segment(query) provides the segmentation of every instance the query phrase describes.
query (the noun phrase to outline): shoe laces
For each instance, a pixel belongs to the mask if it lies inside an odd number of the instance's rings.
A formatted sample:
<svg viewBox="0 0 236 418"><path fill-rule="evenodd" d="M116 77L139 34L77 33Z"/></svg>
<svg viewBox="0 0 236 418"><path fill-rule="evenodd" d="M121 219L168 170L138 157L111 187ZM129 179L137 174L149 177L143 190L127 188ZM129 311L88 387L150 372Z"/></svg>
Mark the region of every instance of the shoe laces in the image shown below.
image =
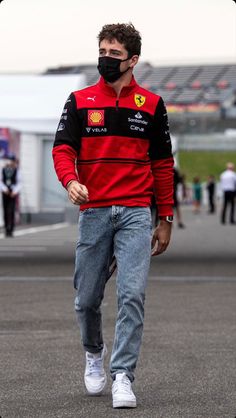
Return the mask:
<svg viewBox="0 0 236 418"><path fill-rule="evenodd" d="M122 377L117 380L117 378L114 382L114 391L118 391L116 390L120 391L118 392L129 393L130 395L131 391L131 383L129 379L125 373L122 373Z"/></svg>
<svg viewBox="0 0 236 418"><path fill-rule="evenodd" d="M89 370L89 374L96 376L100 376L101 375L102 367L102 360L104 360L100 357L96 358L92 357L91 358L87 357L87 362Z"/></svg>

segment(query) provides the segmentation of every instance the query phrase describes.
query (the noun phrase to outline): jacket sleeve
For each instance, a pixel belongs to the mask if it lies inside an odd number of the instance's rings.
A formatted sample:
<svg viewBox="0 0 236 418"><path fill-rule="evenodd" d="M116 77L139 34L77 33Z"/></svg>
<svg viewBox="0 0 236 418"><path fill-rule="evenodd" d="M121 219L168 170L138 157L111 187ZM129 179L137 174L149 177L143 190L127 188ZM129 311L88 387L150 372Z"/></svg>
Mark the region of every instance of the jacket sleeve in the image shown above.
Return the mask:
<svg viewBox="0 0 236 418"><path fill-rule="evenodd" d="M78 180L78 177L75 166L76 167L75 163L79 153L81 140L81 129L80 122L78 117L75 98L73 92L67 100L62 113L61 118L59 122L56 134L52 152L55 170L57 174L59 180L65 188L69 181L74 180Z"/></svg>
<svg viewBox="0 0 236 418"><path fill-rule="evenodd" d="M154 180L154 190L159 216L173 215L173 179L173 173L174 161L172 153L171 140L169 130L168 118L166 108L162 98L160 97L155 111L153 129L150 144L149 154L151 161L151 167Z"/></svg>

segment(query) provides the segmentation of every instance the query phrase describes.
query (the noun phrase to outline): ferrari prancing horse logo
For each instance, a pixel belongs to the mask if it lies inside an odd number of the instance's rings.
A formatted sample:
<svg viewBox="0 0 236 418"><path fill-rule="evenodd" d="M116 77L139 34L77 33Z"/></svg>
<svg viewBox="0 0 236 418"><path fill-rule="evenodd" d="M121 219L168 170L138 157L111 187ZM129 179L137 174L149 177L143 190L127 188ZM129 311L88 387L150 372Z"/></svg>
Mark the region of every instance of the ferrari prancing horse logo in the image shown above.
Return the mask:
<svg viewBox="0 0 236 418"><path fill-rule="evenodd" d="M146 100L146 97L139 94L135 94L134 97L135 105L136 103L137 107L139 107L143 106Z"/></svg>

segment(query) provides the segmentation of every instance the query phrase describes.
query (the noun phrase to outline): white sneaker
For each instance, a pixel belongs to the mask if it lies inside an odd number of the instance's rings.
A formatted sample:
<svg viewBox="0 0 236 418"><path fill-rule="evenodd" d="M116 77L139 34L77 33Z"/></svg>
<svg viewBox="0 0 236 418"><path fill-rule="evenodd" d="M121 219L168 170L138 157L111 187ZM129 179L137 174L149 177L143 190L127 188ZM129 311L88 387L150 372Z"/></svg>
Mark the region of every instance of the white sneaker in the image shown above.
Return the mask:
<svg viewBox="0 0 236 418"><path fill-rule="evenodd" d="M131 382L125 373L117 373L116 376L112 386L113 408L134 408L137 406L136 403L136 398L132 390L131 383Z"/></svg>
<svg viewBox="0 0 236 418"><path fill-rule="evenodd" d="M107 382L107 377L104 368L104 358L107 352L105 344L101 353L95 353L97 354L86 352L86 366L84 376L84 380L87 391L91 395L97 396L101 394L105 387Z"/></svg>

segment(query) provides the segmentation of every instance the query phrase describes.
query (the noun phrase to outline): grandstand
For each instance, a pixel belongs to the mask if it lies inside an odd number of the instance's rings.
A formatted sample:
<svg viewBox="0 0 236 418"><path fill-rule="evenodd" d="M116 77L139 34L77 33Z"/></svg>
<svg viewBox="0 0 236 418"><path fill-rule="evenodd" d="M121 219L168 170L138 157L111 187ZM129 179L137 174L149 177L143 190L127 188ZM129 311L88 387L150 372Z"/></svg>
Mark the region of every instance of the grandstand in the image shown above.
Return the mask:
<svg viewBox="0 0 236 418"><path fill-rule="evenodd" d="M166 66L154 67L150 63L142 62L135 67L134 75L138 83L144 87L162 96L166 104L172 126L176 133L191 132L218 132L223 131L228 128L236 129L236 64L195 65L181 66ZM87 85L95 84L99 76L96 65L91 65L66 66L48 69L44 74L68 74L83 73L86 75Z"/></svg>

